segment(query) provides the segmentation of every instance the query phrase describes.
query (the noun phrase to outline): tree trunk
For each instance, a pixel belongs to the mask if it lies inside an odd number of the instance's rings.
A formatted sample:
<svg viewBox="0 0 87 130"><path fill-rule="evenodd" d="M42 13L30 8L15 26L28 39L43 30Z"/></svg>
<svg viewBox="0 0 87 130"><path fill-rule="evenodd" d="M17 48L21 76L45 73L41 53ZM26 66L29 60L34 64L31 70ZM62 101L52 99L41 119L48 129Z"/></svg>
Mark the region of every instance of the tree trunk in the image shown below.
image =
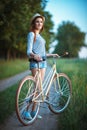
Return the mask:
<svg viewBox="0 0 87 130"><path fill-rule="evenodd" d="M10 54L11 50L9 48L7 51L7 60L10 60L11 56L11 52Z"/></svg>

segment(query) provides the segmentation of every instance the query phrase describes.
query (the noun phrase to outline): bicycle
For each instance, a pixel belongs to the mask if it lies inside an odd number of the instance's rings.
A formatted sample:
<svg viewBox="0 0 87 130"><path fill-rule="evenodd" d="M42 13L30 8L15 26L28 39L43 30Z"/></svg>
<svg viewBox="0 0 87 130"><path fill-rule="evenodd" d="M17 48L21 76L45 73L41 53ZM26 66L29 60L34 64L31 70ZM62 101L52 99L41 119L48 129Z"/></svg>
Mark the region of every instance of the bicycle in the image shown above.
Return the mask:
<svg viewBox="0 0 87 130"><path fill-rule="evenodd" d="M62 73L58 73L56 69L56 64L54 56L53 59L53 64L48 74L43 82L41 80L39 65L39 61L38 64L38 68L35 76L26 76L26 77L22 79L17 90L16 97L16 110L17 116L20 122L24 125L30 125L34 122L37 117L39 111L40 105L40 103L44 103L43 102L47 103L49 108L54 114L58 114L64 111L67 107L70 101L70 100L72 93L72 87L71 82L69 78L66 74ZM36 113L34 117L30 120L25 119L23 116L23 112L27 110L30 112L34 103L36 104ZM37 76L37 81L36 79ZM38 88L39 85L39 90Z"/></svg>

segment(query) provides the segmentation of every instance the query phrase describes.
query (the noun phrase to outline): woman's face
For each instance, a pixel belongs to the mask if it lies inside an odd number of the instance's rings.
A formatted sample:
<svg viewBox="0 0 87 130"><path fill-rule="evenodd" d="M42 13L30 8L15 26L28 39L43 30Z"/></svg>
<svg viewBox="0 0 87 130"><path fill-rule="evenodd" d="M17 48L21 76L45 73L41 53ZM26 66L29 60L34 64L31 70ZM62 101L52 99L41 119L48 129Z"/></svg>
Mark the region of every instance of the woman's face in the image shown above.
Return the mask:
<svg viewBox="0 0 87 130"><path fill-rule="evenodd" d="M41 30L43 26L43 22L42 18L36 18L35 23L35 29L40 31Z"/></svg>

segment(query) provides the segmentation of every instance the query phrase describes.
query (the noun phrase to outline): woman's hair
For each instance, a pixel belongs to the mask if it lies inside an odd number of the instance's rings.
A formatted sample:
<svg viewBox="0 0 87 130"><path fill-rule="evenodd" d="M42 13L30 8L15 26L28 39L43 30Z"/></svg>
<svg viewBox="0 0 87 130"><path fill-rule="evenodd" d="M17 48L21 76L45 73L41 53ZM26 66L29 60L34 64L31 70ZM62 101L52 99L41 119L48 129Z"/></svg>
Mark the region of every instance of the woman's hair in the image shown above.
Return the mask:
<svg viewBox="0 0 87 130"><path fill-rule="evenodd" d="M36 37L35 28L35 21L37 18L43 18L39 16L37 17L32 21L30 31L34 32L34 43L36 41ZM41 33L43 31L44 27L44 25L40 31ZM42 19L42 20L43 20L44 19Z"/></svg>

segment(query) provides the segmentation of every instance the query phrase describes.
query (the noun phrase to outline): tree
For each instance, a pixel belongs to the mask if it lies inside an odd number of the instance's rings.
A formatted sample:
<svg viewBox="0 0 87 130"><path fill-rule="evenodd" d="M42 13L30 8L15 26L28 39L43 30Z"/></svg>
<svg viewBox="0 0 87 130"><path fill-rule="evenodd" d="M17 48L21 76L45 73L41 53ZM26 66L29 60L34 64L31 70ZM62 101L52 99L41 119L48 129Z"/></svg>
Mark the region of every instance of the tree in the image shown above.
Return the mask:
<svg viewBox="0 0 87 130"><path fill-rule="evenodd" d="M29 30L30 20L32 16L36 13L39 13L47 17L46 19L47 19L45 24L46 28L46 30L44 30L43 35L47 42L46 46L47 50L49 47L51 36L52 36L52 31L49 30L52 29L53 25L53 22L51 20L51 15L49 13L44 11L45 5L46 7L47 0L14 0L0 0L0 58L3 52L4 52L5 57L8 59L12 56L11 53L15 53L12 55L16 56L15 51L15 50L19 51L19 53L21 52L26 54L26 49L27 35ZM49 35L50 33L51 35Z"/></svg>
<svg viewBox="0 0 87 130"><path fill-rule="evenodd" d="M42 33L43 36L46 40L46 50L48 51L49 50L49 46L51 42L52 43L54 39L52 38L54 38L53 27L54 24L53 23L51 20L52 15L48 12L46 12L48 11L44 12L44 15L46 19L46 21L44 27L45 25L44 29L45 28Z"/></svg>
<svg viewBox="0 0 87 130"><path fill-rule="evenodd" d="M62 24L60 24L58 29L57 32L56 39L58 42L58 43L55 48L54 52L60 54L61 54L66 51L70 52L69 53L69 56L72 57L78 57L78 53L81 47L84 46L85 46L85 33L80 31L80 30L74 23L67 21L69 22L62 22Z"/></svg>

